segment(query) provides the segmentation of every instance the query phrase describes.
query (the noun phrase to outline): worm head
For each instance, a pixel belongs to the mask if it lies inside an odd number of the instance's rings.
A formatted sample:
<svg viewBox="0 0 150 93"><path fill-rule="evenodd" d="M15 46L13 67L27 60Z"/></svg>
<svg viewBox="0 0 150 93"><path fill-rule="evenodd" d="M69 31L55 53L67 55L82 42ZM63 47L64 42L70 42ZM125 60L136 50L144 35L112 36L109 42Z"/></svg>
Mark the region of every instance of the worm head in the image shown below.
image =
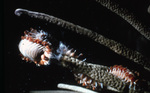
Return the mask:
<svg viewBox="0 0 150 93"><path fill-rule="evenodd" d="M31 28L31 29L30 33L29 31L25 31L24 33L25 35L21 37L21 42L20 40L19 46L18 46L22 56L23 56L23 60L30 61L31 61L38 65L38 66L43 65L49 65L50 63L50 59L52 55L51 46L50 41L49 43L46 39L48 35L47 33L41 30L42 31L38 31L36 30Z"/></svg>

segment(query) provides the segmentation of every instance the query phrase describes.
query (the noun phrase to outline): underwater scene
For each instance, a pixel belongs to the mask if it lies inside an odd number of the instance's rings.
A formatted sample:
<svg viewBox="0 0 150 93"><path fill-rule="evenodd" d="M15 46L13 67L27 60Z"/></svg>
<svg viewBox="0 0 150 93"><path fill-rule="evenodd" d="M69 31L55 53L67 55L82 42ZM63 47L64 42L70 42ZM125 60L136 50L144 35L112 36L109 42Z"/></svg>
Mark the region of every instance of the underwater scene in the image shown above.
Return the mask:
<svg viewBox="0 0 150 93"><path fill-rule="evenodd" d="M15 0L11 1L9 0L5 0L4 3L4 70L4 92L7 93L119 93L150 93L150 43L150 0L131 0L133 1L125 0L50 0L39 1L33 0L21 0L23 1Z"/></svg>

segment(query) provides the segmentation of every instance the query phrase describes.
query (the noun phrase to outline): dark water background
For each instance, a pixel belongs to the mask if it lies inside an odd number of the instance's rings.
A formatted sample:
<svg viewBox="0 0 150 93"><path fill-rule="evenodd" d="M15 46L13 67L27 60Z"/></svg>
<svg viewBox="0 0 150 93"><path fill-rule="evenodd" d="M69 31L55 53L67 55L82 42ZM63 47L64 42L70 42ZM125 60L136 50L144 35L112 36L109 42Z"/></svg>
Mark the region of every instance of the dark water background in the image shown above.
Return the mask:
<svg viewBox="0 0 150 93"><path fill-rule="evenodd" d="M57 84L60 83L76 84L76 83L72 74L70 71L55 64L51 64L50 66L46 66L38 67L32 63L27 63L21 60L21 58L19 55L18 44L20 40L24 30L29 30L31 27L37 29L42 29L50 34L54 37L57 45L59 41L61 41L78 51L78 53L83 53L88 62L110 66L116 64L120 65L121 64L126 67L135 69L141 71L143 75L147 78L149 73L144 70L138 65L123 57L116 54L107 48L103 46L84 36L73 33L65 29L38 19L33 19L27 16L23 16L19 17L14 14L15 9L20 8L41 12L49 14L71 22L87 28L97 32L109 38L117 41L123 44L132 49L137 50L150 59L150 42L142 36L131 26L125 21L121 18L115 14L111 12L99 4L92 0L32 0L5 0L4 3L4 84L6 93L27 93L32 90L52 90L57 89ZM150 16L147 12L148 5L150 4L149 0L122 0L120 1L118 0L121 5L136 14L138 18L146 24L150 24Z"/></svg>

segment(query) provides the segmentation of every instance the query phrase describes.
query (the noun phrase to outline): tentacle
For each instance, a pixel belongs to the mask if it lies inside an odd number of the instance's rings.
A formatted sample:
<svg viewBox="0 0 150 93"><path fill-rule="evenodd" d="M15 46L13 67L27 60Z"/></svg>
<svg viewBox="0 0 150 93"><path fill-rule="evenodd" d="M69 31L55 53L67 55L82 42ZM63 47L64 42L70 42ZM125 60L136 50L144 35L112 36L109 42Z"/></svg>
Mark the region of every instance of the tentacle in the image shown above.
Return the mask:
<svg viewBox="0 0 150 93"><path fill-rule="evenodd" d="M139 21L137 17L132 13L127 10L128 9L123 8L118 4L114 1L110 0L94 0L99 3L103 6L115 13L121 17L125 20L131 25L141 34L146 38L149 40L150 40L150 29L148 29L148 27L146 25Z"/></svg>
<svg viewBox="0 0 150 93"><path fill-rule="evenodd" d="M133 90L131 89L135 90L138 89L142 89L141 90L145 87L145 90L147 86L148 86L146 82L146 80L142 79L139 72L135 71L132 71L127 68L122 66L123 65L113 65L115 66L111 66L108 70L108 72L116 76L121 79L127 83L129 83L129 89ZM145 84L144 87L143 87L142 83ZM138 85L139 88L137 88Z"/></svg>
<svg viewBox="0 0 150 93"><path fill-rule="evenodd" d="M125 57L128 59L129 59L143 66L146 70L150 71L150 65L149 60L140 53L136 51L132 50L121 44L113 40L107 38L102 35L92 31L93 30L90 30L86 28L82 27L78 25L76 25L67 21L57 18L53 16L42 13L36 12L31 11L23 9L16 9L15 14L19 16L22 14L25 14L30 16L36 18L48 21L49 22L57 25L70 30L74 32L78 33L82 35L84 35L94 40L94 41L99 43L107 47L116 53Z"/></svg>

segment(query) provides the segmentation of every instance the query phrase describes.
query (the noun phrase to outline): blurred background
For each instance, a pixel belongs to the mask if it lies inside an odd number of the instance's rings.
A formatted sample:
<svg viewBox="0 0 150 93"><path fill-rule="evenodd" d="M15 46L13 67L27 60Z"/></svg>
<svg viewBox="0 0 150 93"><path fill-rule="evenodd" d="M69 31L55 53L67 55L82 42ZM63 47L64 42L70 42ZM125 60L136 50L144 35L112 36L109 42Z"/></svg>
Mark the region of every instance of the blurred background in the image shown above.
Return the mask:
<svg viewBox="0 0 150 93"><path fill-rule="evenodd" d="M60 66L56 64L52 64L48 66L41 66L39 67L32 63L28 63L22 60L19 55L20 53L18 49L18 45L22 35L25 30L29 30L31 27L38 30L43 30L51 34L53 42L58 45L60 41L69 46L69 48L73 48L77 50L77 53L83 53L84 55L83 57L87 59L87 62L104 65L111 66L116 64L126 66L124 67L132 68L139 71L140 69L142 76L143 74L145 78L149 79L148 75L150 73L146 71L140 66L129 60L113 52L106 47L103 46L86 37L72 32L68 30L38 19L31 18L25 15L19 17L14 14L15 9L20 8L26 9L34 11L46 13L73 23L92 30L101 34L110 39L112 39L132 49L140 52L147 57L150 58L150 42L137 32L133 27L120 17L114 13L92 0L44 0L40 1L36 0L4 0L4 37L4 79L5 93L27 93L34 90L57 90L57 83L65 83L77 85L71 72L67 69ZM122 7L126 8L130 11L137 15L138 19L143 22L150 27L150 15L147 11L149 4L150 6L150 1L148 0L116 0Z"/></svg>

